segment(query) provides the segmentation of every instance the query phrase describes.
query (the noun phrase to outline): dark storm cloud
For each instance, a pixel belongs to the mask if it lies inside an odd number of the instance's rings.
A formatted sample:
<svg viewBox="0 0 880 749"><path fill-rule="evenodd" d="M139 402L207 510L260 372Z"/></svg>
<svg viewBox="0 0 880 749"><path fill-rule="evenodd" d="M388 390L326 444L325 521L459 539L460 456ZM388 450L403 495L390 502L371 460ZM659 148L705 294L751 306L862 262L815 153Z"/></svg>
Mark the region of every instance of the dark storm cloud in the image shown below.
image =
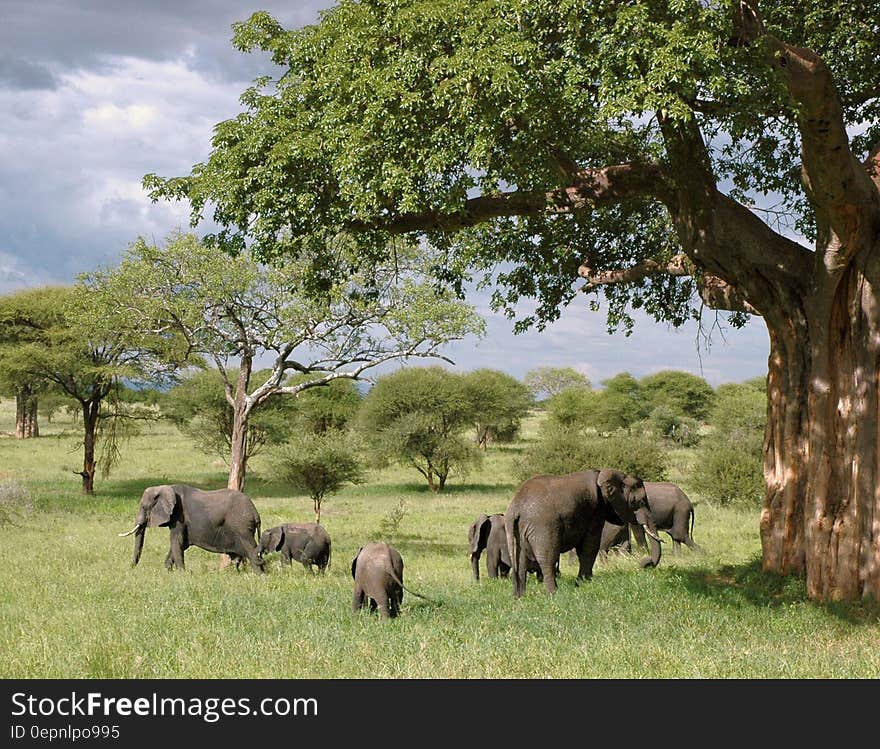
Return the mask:
<svg viewBox="0 0 880 749"><path fill-rule="evenodd" d="M33 62L5 53L0 53L0 87L9 89L24 90L52 89L56 84L56 78L49 68L45 65Z"/></svg>
<svg viewBox="0 0 880 749"><path fill-rule="evenodd" d="M179 59L186 55L194 69L227 80L250 80L266 71L266 59L261 55L242 55L231 44L232 22L246 20L255 10L267 10L289 29L316 21L318 10L333 4L324 0L253 0L113 0L109 3L105 0L0 0L0 81L14 88L43 88L51 86L58 75L71 70L102 70L112 57L125 56L157 61Z"/></svg>

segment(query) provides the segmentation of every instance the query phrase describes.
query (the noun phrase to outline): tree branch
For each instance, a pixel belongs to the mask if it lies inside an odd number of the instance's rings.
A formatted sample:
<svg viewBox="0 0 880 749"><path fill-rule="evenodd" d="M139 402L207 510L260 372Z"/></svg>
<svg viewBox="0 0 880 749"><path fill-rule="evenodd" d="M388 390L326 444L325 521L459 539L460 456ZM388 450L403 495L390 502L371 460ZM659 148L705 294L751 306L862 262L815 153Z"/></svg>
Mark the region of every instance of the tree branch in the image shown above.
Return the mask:
<svg viewBox="0 0 880 749"><path fill-rule="evenodd" d="M644 196L656 197L665 192L665 183L659 165L621 164L592 169L571 168L571 181L568 186L549 191L518 191L476 197L466 200L459 211L447 213L432 210L415 213L405 213L367 221L351 221L348 228L354 231L381 230L397 233L437 230L454 231L484 223L495 218L514 216L538 216L544 214L563 214L586 210L605 205L611 205Z"/></svg>
<svg viewBox="0 0 880 749"><path fill-rule="evenodd" d="M638 265L620 269L597 270L582 264L577 273L588 281L579 290L586 293L595 291L602 285L635 283L649 277L664 275L683 277L693 276L693 265L685 255L678 254L665 264L650 259ZM714 309L745 312L749 314L760 316L760 312L747 301L743 293L733 285L716 276L705 274L695 277L700 297L707 306Z"/></svg>
<svg viewBox="0 0 880 749"><path fill-rule="evenodd" d="M757 0L740 0L736 22L741 44L750 44L760 40L765 45L770 63L784 81L797 107L797 123L800 133L805 186L820 215L842 241L842 253L854 252L859 248L849 241L863 223L868 211L876 214L880 207L880 198L875 187L851 151L840 97L832 73L822 59L811 50L790 45L767 32L757 6Z"/></svg>

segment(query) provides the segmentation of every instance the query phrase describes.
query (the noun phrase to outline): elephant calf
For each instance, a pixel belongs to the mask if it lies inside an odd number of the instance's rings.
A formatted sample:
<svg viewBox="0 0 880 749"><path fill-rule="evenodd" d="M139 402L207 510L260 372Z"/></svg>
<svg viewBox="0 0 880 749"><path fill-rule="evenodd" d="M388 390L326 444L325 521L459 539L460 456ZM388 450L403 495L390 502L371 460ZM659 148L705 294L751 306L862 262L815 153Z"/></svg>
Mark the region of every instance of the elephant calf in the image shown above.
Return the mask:
<svg viewBox="0 0 880 749"><path fill-rule="evenodd" d="M259 549L261 555L280 550L282 565L290 565L292 560L299 561L310 573L314 564L322 574L330 565L331 557L331 539L325 528L318 523L310 522L306 523L288 523L273 527L263 532L260 538Z"/></svg>
<svg viewBox="0 0 880 749"><path fill-rule="evenodd" d="M486 560L487 572L490 578L506 577L511 567L504 522L504 514L479 515L468 530L468 538L473 579L480 580L479 561L483 551L487 552Z"/></svg>
<svg viewBox="0 0 880 749"><path fill-rule="evenodd" d="M401 555L394 547L382 542L375 542L367 544L359 549L351 564L351 573L354 580L354 588L352 608L355 613L365 606L368 598L371 613L379 610L382 618L395 618L399 613L403 597L403 561Z"/></svg>
<svg viewBox="0 0 880 749"><path fill-rule="evenodd" d="M492 578L507 577L511 568L511 564L508 547L503 513L497 513L489 516L481 514L469 528L468 537L473 578L479 581L479 561L483 550L487 552L486 563L488 576ZM535 573L538 581L543 582L543 576L540 566L535 561L527 560L526 565L526 571ZM558 575L558 563L556 569Z"/></svg>

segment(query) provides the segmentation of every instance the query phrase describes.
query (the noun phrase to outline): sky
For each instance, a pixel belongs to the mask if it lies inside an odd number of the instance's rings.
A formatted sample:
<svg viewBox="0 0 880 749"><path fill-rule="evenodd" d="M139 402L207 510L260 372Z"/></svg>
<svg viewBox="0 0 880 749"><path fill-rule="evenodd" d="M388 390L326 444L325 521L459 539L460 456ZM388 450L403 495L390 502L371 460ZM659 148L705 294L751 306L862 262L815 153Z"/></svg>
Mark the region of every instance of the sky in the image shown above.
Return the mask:
<svg viewBox="0 0 880 749"><path fill-rule="evenodd" d="M317 21L319 11L333 4L325 0L0 0L0 293L52 283L72 283L78 273L115 264L138 235L159 243L175 228L189 228L187 204L151 202L140 185L144 174L183 175L208 157L213 126L241 111L238 97L257 75L279 72L262 53L243 54L233 49L231 24L266 9L288 29ZM485 295L470 298L487 321L487 336L452 343L443 350L461 372L481 367L499 368L520 379L535 366L575 367L597 384L623 370L639 377L664 369L681 369L702 376L713 386L766 374L769 342L765 324L756 317L741 331L715 326L708 345L695 322L677 330L638 314L632 336L606 333L605 310L590 312L587 297L577 299L545 331L514 335L512 321L490 311ZM711 312L703 331L713 328Z"/></svg>

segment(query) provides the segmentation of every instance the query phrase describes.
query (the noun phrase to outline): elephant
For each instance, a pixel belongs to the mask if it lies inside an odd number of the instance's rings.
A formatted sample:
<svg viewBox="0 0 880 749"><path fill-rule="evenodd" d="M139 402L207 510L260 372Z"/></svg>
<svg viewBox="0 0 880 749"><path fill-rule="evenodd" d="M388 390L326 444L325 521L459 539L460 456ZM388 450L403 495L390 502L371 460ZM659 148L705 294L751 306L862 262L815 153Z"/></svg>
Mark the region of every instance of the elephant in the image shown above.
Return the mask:
<svg viewBox="0 0 880 749"><path fill-rule="evenodd" d="M316 565L321 574L331 565L331 539L325 528L317 522L288 523L273 527L263 532L259 542L259 551L261 555L277 551L281 552L281 565L290 565L292 559L300 562L309 572L313 572L312 565Z"/></svg>
<svg viewBox="0 0 880 749"><path fill-rule="evenodd" d="M479 561L483 550L487 552L486 560L487 572L490 578L506 577L511 567L504 524L504 514L497 513L488 516L484 514L479 515L468 530L468 538L472 571L474 580L480 580Z"/></svg>
<svg viewBox="0 0 880 749"><path fill-rule="evenodd" d="M680 487L670 482L644 482L652 517L657 530L667 532L673 541L673 553L677 555L681 553L682 542L695 552L701 552L702 548L695 543L692 536L695 513L692 502ZM644 532L640 526L632 526L633 535L642 546L646 547Z"/></svg>
<svg viewBox="0 0 880 749"><path fill-rule="evenodd" d="M533 476L521 484L505 512L505 526L512 566L514 597L521 597L525 591L527 564L531 559L542 569L544 586L549 594L557 592L556 575L560 554L569 549L575 549L578 556L578 579L590 579L600 547L603 528L606 520L618 525L636 522L644 526L651 539L651 557L642 560L642 566L656 566L660 560L660 542L651 515L643 482L640 478L612 469L602 469L555 475L549 474Z"/></svg>
<svg viewBox="0 0 880 749"><path fill-rule="evenodd" d="M137 565L141 555L147 526L167 526L170 531L170 549L165 561L166 569L184 569L184 551L192 545L209 551L228 555L235 561L247 559L257 573L262 573L264 565L254 536L260 533L260 516L251 499L244 493L229 488L207 491L183 484L148 486L141 497L134 527L120 536L136 535L131 565Z"/></svg>
<svg viewBox="0 0 880 749"><path fill-rule="evenodd" d="M487 551L486 564L489 577L494 578L508 576L511 566L504 523L504 513L497 513L489 516L481 514L469 528L468 537L472 570L474 579L479 581L479 560L483 551ZM543 581L543 576L540 566L535 562L528 560L526 572L534 572L539 582Z"/></svg>
<svg viewBox="0 0 880 749"><path fill-rule="evenodd" d="M365 606L368 598L371 613L378 608L382 618L394 618L398 616L403 598L403 561L401 555L394 547L382 542L371 542L360 548L351 562L351 573L354 580L354 588L352 610L356 612Z"/></svg>

